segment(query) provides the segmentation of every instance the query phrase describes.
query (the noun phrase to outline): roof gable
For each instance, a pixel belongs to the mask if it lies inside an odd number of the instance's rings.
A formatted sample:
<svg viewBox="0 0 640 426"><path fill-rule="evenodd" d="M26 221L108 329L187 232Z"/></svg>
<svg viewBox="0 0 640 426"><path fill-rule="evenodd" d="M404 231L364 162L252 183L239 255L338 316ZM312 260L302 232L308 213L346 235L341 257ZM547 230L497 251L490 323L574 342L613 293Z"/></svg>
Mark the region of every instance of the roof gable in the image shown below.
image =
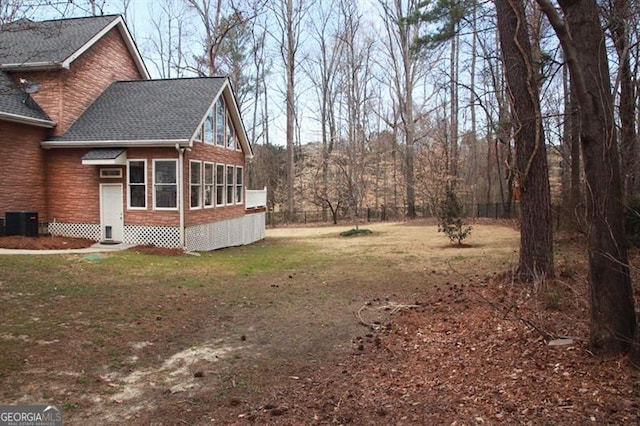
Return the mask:
<svg viewBox="0 0 640 426"><path fill-rule="evenodd" d="M209 110L219 96L224 96L236 129L236 134L247 156L252 154L228 78L224 77L208 77L153 80L119 81L110 85L69 129L64 135L42 143L46 148L61 147L155 146L191 146L195 133L206 117Z"/></svg>
<svg viewBox="0 0 640 426"><path fill-rule="evenodd" d="M68 68L72 62L99 40L113 28L117 28L123 37L128 49L140 72L145 78L149 78L149 74L122 17L118 15L65 19L36 22L23 19L0 27L0 68L8 70L27 69L37 69Z"/></svg>
<svg viewBox="0 0 640 426"><path fill-rule="evenodd" d="M70 128L64 135L55 139L57 141L177 141L189 141L194 130L207 110L211 101L225 82L225 78L190 78L180 79L121 81L112 83Z"/></svg>

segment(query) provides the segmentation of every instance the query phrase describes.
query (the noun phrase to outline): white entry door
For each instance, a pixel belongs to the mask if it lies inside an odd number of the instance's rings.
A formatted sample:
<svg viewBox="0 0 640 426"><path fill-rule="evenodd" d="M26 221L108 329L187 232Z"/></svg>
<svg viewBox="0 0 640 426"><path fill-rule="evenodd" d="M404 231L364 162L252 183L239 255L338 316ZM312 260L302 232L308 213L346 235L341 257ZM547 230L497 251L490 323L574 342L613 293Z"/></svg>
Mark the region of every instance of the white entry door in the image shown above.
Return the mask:
<svg viewBox="0 0 640 426"><path fill-rule="evenodd" d="M123 238L123 188L121 184L100 184L100 191L101 215L101 232L102 240L106 242L121 242Z"/></svg>

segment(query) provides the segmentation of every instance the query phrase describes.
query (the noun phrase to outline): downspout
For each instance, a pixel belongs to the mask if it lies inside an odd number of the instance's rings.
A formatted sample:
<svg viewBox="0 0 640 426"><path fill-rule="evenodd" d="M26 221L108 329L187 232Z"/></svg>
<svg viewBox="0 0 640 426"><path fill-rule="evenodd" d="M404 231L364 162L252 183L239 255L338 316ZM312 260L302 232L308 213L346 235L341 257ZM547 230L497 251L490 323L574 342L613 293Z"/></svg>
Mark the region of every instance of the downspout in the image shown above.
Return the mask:
<svg viewBox="0 0 640 426"><path fill-rule="evenodd" d="M183 179L183 164L185 148L181 148L177 142L175 147L179 155L179 158L177 174L177 180L179 183L177 186L177 192L178 190L177 198L179 213L179 234L180 246L185 250L185 214L184 210L183 189L184 184Z"/></svg>

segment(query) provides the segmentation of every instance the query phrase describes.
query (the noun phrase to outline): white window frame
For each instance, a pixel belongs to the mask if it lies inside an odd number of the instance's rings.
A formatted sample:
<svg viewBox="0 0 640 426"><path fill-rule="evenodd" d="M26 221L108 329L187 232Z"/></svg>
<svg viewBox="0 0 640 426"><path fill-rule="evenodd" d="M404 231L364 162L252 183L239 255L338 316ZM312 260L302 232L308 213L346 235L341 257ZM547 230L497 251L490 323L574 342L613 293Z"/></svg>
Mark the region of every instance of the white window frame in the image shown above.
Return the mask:
<svg viewBox="0 0 640 426"><path fill-rule="evenodd" d="M178 177L178 159L153 159L153 206L154 210L163 211L177 211L179 207L180 203L180 195ZM176 188L176 207L158 207L156 197L157 190L156 189L158 185L156 181L156 164L160 162L173 162L175 165L176 174L175 172L176 180L174 184ZM159 185L172 185L168 183L163 183Z"/></svg>
<svg viewBox="0 0 640 426"><path fill-rule="evenodd" d="M216 171L215 163L203 161L202 178L203 195L202 199L204 208L213 208L216 203L216 193L215 191L216 187L215 183ZM206 170L207 166L211 166L211 182L207 184L206 177ZM210 187L211 195L210 205L206 203L206 195L207 187Z"/></svg>
<svg viewBox="0 0 640 426"><path fill-rule="evenodd" d="M100 168L100 178L107 179L119 179L123 177L123 173L122 168L115 168L111 167L113 168ZM102 173L104 172L116 172L118 173L111 175Z"/></svg>
<svg viewBox="0 0 640 426"><path fill-rule="evenodd" d="M148 194L147 171L147 159L127 159L127 167L126 171L127 175L127 210L148 210ZM144 179L143 183L133 183L134 186L144 186L144 207L136 206L131 206L131 181L130 170L132 162L142 162L144 171L143 175Z"/></svg>
<svg viewBox="0 0 640 426"><path fill-rule="evenodd" d="M231 165L226 165L226 173L225 177L226 181L225 194L225 202L228 206L234 204L235 192L235 167ZM229 176L231 176L231 182L229 182ZM231 170L231 175L228 174Z"/></svg>
<svg viewBox="0 0 640 426"><path fill-rule="evenodd" d="M215 169L216 174L215 175L215 186L216 190L215 194L215 206L225 206L226 194L226 165L221 163L217 163ZM222 167L223 172L222 173L222 182L219 182L218 177L218 168ZM218 203L218 194L221 194L221 203Z"/></svg>
<svg viewBox="0 0 640 426"><path fill-rule="evenodd" d="M226 139L226 111L224 99L221 95L216 102L214 117L215 117L215 124L214 128L215 136L215 145L225 149L227 144ZM218 140L219 132L218 126L220 125L222 126L221 140ZM221 118L221 122L220 122L219 118Z"/></svg>
<svg viewBox="0 0 640 426"><path fill-rule="evenodd" d="M214 107L212 107L208 112L202 127L202 137L204 144L209 145L215 145L216 143L215 119ZM208 123L210 125L211 133L210 132L211 139L208 139L205 129Z"/></svg>
<svg viewBox="0 0 640 426"><path fill-rule="evenodd" d="M235 186L234 187L234 195L236 204L243 204L244 200L244 171L242 166L235 166L234 182ZM241 177L240 182L238 182L238 171Z"/></svg>
<svg viewBox="0 0 640 426"><path fill-rule="evenodd" d="M235 148L235 132L233 127L231 118L229 113L227 109L225 116L226 120L226 125L225 129L226 133L226 145L228 149L234 150Z"/></svg>
<svg viewBox="0 0 640 426"><path fill-rule="evenodd" d="M203 205L203 196L202 187L203 189L202 181L203 171L202 162L200 161L191 160L189 163L189 205L191 210L201 209ZM193 176L192 171L194 164L198 165L200 169L198 175L198 182L194 184L192 181ZM194 206L192 198L193 194L193 189L196 185L198 188L198 204Z"/></svg>

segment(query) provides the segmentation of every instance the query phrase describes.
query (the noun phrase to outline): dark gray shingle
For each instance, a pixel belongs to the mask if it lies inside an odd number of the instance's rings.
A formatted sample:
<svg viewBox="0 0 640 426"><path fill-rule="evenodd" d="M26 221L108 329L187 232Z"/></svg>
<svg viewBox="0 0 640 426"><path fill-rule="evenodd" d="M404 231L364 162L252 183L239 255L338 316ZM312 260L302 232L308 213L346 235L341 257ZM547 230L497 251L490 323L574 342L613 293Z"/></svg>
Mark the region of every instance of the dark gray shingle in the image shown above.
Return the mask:
<svg viewBox="0 0 640 426"><path fill-rule="evenodd" d="M28 118L50 121L50 118L43 111L36 102L15 83L8 74L0 70L0 112Z"/></svg>
<svg viewBox="0 0 640 426"><path fill-rule="evenodd" d="M122 153L127 150L124 148L97 148L91 150L82 157L82 160L112 160L118 158Z"/></svg>
<svg viewBox="0 0 640 426"><path fill-rule="evenodd" d="M222 76L208 78L194 78L114 82L85 112L69 129L62 137L51 139L58 141L154 140L185 140L190 138L226 81Z"/></svg>
<svg viewBox="0 0 640 426"><path fill-rule="evenodd" d="M0 27L0 64L22 64L44 62L61 63L84 45L109 24L120 16L117 15L96 17L66 19L37 22L23 19Z"/></svg>

